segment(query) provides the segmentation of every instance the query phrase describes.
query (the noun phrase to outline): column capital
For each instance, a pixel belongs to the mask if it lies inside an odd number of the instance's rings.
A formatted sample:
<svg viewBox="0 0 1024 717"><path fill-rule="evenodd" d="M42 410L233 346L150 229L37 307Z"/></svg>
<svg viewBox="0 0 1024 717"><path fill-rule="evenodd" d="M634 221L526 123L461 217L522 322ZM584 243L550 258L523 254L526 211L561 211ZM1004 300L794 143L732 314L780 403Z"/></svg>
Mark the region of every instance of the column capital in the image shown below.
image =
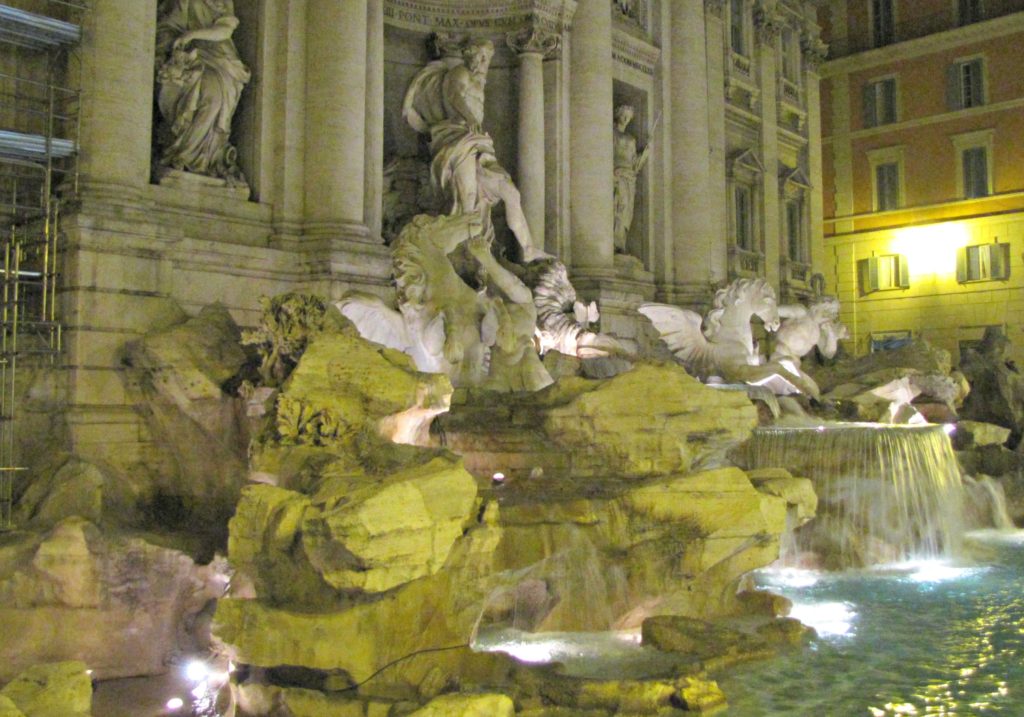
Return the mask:
<svg viewBox="0 0 1024 717"><path fill-rule="evenodd" d="M538 54L545 58L554 56L559 52L561 45L561 35L534 27L530 27L519 31L511 32L506 35L506 41L510 48L519 55L532 54Z"/></svg>
<svg viewBox="0 0 1024 717"><path fill-rule="evenodd" d="M760 40L765 44L773 42L778 36L785 22L778 11L774 0L760 0L755 7L753 13L753 18Z"/></svg>
<svg viewBox="0 0 1024 717"><path fill-rule="evenodd" d="M817 33L811 33L809 32L804 34L801 40L801 49L805 64L811 70L816 71L822 62L826 60L828 55L829 45L823 41Z"/></svg>
<svg viewBox="0 0 1024 717"><path fill-rule="evenodd" d="M710 15L720 19L723 17L725 0L704 0L705 11Z"/></svg>

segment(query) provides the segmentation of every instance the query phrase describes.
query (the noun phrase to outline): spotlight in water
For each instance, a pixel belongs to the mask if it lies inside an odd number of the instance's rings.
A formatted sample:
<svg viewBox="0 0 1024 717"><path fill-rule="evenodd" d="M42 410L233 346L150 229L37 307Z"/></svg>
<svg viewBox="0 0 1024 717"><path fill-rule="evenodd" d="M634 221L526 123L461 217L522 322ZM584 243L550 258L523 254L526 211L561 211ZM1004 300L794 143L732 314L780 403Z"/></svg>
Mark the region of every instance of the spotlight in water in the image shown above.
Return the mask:
<svg viewBox="0 0 1024 717"><path fill-rule="evenodd" d="M818 583L821 577L820 573L812 570L793 568L769 568L761 571L764 583L771 587L790 588L798 589L812 587Z"/></svg>
<svg viewBox="0 0 1024 717"><path fill-rule="evenodd" d="M955 433L956 429L956 424L948 423L943 425L943 430L947 435L951 436Z"/></svg>
<svg viewBox="0 0 1024 717"><path fill-rule="evenodd" d="M210 670L206 664L197 660L195 660L188 663L185 672L187 679L193 682L200 682L205 680L210 674Z"/></svg>
<svg viewBox="0 0 1024 717"><path fill-rule="evenodd" d="M184 701L180 698L175 697L167 701L166 708L171 711L176 711L182 709L184 705Z"/></svg>
<svg viewBox="0 0 1024 717"><path fill-rule="evenodd" d="M492 476L492 481L497 483L501 483L505 481L506 477L504 473L500 472L495 472Z"/></svg>
<svg viewBox="0 0 1024 717"><path fill-rule="evenodd" d="M820 636L844 636L851 633L856 614L851 605L844 602L825 602L821 603L794 603L790 616L815 629Z"/></svg>

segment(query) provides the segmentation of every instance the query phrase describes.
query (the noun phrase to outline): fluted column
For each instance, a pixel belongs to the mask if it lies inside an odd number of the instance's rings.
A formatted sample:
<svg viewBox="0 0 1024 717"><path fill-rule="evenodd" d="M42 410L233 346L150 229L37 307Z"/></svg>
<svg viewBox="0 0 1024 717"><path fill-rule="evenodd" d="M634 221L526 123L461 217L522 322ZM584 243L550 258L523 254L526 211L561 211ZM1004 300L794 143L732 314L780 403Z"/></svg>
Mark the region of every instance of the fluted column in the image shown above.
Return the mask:
<svg viewBox="0 0 1024 717"><path fill-rule="evenodd" d="M367 3L332 0L309 0L307 11L308 34L307 43L306 113L305 210L305 234L316 237L366 239L368 232L364 221L365 197L367 69Z"/></svg>
<svg viewBox="0 0 1024 717"><path fill-rule="evenodd" d="M546 206L545 153L545 112L543 62L545 56L556 51L560 45L559 35L532 28L507 35L507 43L519 56L518 116L518 187L521 195L523 210L537 247L545 248L545 210Z"/></svg>
<svg viewBox="0 0 1024 717"><path fill-rule="evenodd" d="M613 197L614 193L613 128L613 94L612 25L610 0L580 0L576 11L570 46L570 102L571 148L570 199L572 266L583 268L611 268L613 263Z"/></svg>
<svg viewBox="0 0 1024 717"><path fill-rule="evenodd" d="M672 3L670 68L671 74L671 134L672 220L674 277L677 284L706 284L711 274L713 251L710 203L712 196L710 176L708 98L704 3L692 1Z"/></svg>
<svg viewBox="0 0 1024 717"><path fill-rule="evenodd" d="M149 182L154 81L153 60L155 55L156 13L153 4L134 0L95 0L89 13L85 13L85 32L81 55L82 59L81 167L87 190L103 187L140 188Z"/></svg>

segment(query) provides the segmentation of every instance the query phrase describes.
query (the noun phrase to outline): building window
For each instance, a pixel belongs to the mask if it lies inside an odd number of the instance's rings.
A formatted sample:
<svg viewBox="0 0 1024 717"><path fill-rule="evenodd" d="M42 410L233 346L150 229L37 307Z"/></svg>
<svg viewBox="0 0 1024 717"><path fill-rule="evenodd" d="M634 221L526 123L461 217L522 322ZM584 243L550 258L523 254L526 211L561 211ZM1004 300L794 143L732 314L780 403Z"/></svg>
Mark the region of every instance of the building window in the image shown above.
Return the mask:
<svg viewBox="0 0 1024 717"><path fill-rule="evenodd" d="M895 162L890 162L876 165L874 170L875 188L875 211L887 211L896 209L900 207L899 192L899 164Z"/></svg>
<svg viewBox="0 0 1024 717"><path fill-rule="evenodd" d="M1010 275L1010 261L1009 244L993 243L963 247L959 250L957 261L957 280L961 283L977 281L1002 280L1008 279Z"/></svg>
<svg viewBox="0 0 1024 717"><path fill-rule="evenodd" d="M952 137L957 166L957 196L966 199L985 197L993 194L992 164L994 132L991 128L962 134Z"/></svg>
<svg viewBox="0 0 1024 717"><path fill-rule="evenodd" d="M785 208L785 232L788 258L792 261L803 263L807 262L806 244L804 240L803 203L799 198L786 199Z"/></svg>
<svg viewBox="0 0 1024 717"><path fill-rule="evenodd" d="M736 243L742 250L754 252L759 251L754 230L754 214L753 191L750 186L743 184L735 184L733 193L735 233Z"/></svg>
<svg viewBox="0 0 1024 717"><path fill-rule="evenodd" d="M800 56L799 48L795 33L792 28L787 27L782 30L781 35L782 74L784 79L792 83L798 83L800 72L799 66Z"/></svg>
<svg viewBox="0 0 1024 717"><path fill-rule="evenodd" d="M865 127L872 127L897 122L897 113L896 78L890 77L867 83L864 88L863 106L864 122Z"/></svg>
<svg viewBox="0 0 1024 717"><path fill-rule="evenodd" d="M984 64L980 57L956 62L950 65L947 90L948 96L948 103L951 110L963 109L980 106L985 103L984 80Z"/></svg>
<svg viewBox="0 0 1024 717"><path fill-rule="evenodd" d="M879 47L893 43L895 39L895 23L894 0L871 0L872 34L873 46Z"/></svg>
<svg viewBox="0 0 1024 717"><path fill-rule="evenodd" d="M730 45L733 52L740 55L748 56L747 27L745 7L745 0L731 0L729 16L730 22Z"/></svg>
<svg viewBox="0 0 1024 717"><path fill-rule="evenodd" d="M861 294L865 295L879 291L909 288L909 273L906 256L897 254L865 258L858 262L858 274Z"/></svg>
<svg viewBox="0 0 1024 717"><path fill-rule="evenodd" d="M974 147L963 150L961 160L962 166L964 193L964 198L975 198L988 196L990 192L988 173L987 151L985 147Z"/></svg>
<svg viewBox="0 0 1024 717"><path fill-rule="evenodd" d="M959 0L958 5L958 20L960 25L964 25L981 21L984 17L982 0Z"/></svg>

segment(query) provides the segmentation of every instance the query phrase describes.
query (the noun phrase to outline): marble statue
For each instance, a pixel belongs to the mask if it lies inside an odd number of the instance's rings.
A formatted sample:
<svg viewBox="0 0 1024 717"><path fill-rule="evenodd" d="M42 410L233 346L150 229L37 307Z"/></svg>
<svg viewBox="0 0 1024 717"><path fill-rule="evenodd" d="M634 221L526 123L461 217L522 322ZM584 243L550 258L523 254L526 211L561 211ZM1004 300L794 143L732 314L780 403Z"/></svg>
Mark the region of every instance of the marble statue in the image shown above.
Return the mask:
<svg viewBox="0 0 1024 717"><path fill-rule="evenodd" d="M774 291L765 279L738 279L716 293L712 310L703 321L700 314L671 305L650 303L639 306L639 312L648 317L676 358L693 374L703 380L715 379L766 387L778 395L805 394L818 399L818 387L789 359L766 362L753 338L750 322L754 315L760 317L769 333L778 330L781 321Z"/></svg>
<svg viewBox="0 0 1024 717"><path fill-rule="evenodd" d="M159 164L166 170L176 170L223 179L228 186L245 186L245 179L237 163L237 150L230 143L231 123L243 88L250 78L250 72L240 59L232 39L239 22L235 15L232 0L165 0L160 7L157 28L157 62L158 104L165 126L165 140Z"/></svg>
<svg viewBox="0 0 1024 717"><path fill-rule="evenodd" d="M814 298L807 307L801 304L783 305L779 307L779 314L783 321L775 336L775 347L771 355L771 360L791 359L798 367L803 357L816 347L825 358L835 357L839 341L848 337L848 330L839 320L839 301L830 295Z"/></svg>
<svg viewBox="0 0 1024 717"><path fill-rule="evenodd" d="M589 329L600 317L596 301L585 304L577 299L577 294L568 277L567 269L561 261L554 259L547 259L530 264L530 275L526 281L532 287L537 314L536 338L541 355L552 350L582 359L595 358L611 355L625 355L629 353L616 339Z"/></svg>
<svg viewBox="0 0 1024 717"><path fill-rule="evenodd" d="M649 147L638 153L636 138L625 131L634 117L634 108L629 105L621 105L615 109L614 147L614 250L619 253L627 253L627 242L628 234L633 222L638 175L645 165L649 155Z"/></svg>
<svg viewBox="0 0 1024 717"><path fill-rule="evenodd" d="M455 386L477 386L505 392L534 391L549 385L553 381L538 357L533 340L537 318L531 290L494 258L479 213L434 217L419 214L402 230L392 247L397 299L397 311L378 297L360 292L349 292L336 304L342 314L351 320L364 338L408 354L420 371L447 374ZM482 288L475 291L456 271L448 255L463 244L478 267L477 278Z"/></svg>
<svg viewBox="0 0 1024 717"><path fill-rule="evenodd" d="M391 308L380 298L360 292L347 293L337 305L343 314L352 321L364 338L409 354L420 371L447 374L455 386L480 386L486 380L486 352L494 342L497 327L493 309L486 298L466 284L456 272L447 255L460 245L483 231L480 216L475 214L435 217L419 214L401 232L392 247L393 270L396 284L397 310Z"/></svg>
<svg viewBox="0 0 1024 717"><path fill-rule="evenodd" d="M492 236L491 207L504 201L507 223L521 247L523 260L527 262L546 255L535 243L521 206L520 195L509 174L498 162L492 138L483 129L486 77L495 48L489 40L474 40L467 45L461 59L449 57L431 62L413 78L404 98L403 116L415 131L430 135L431 177L434 187L451 199L451 214L478 213L482 219L486 235Z"/></svg>
<svg viewBox="0 0 1024 717"><path fill-rule="evenodd" d="M492 253L489 242L482 236L476 236L466 243L467 250L478 262L482 271L479 277L486 288L491 304L490 308L497 320L494 342L490 349L488 377L483 386L494 391L511 392L537 391L551 384L553 380L541 362L533 340L537 322L537 313L532 292L517 276L501 265Z"/></svg>

